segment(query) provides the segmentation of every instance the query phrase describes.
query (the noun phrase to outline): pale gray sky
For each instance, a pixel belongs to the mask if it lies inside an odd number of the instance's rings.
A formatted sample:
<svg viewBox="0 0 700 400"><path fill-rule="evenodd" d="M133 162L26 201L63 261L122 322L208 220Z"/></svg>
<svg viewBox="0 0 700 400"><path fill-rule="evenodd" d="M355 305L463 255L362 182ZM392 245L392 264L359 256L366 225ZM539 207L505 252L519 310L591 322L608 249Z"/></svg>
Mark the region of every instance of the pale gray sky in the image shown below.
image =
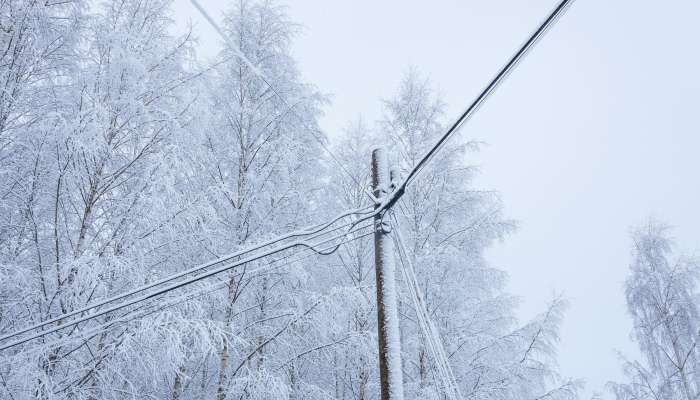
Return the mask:
<svg viewBox="0 0 700 400"><path fill-rule="evenodd" d="M509 290L522 298L521 315L524 319L541 310L554 292L562 292L572 301L562 332L560 364L564 375L587 379L587 392L602 391L606 380L622 379L615 348L633 356L636 351L629 339L631 323L625 309L623 287L630 254L629 227L653 215L675 226L680 247L691 253L700 248L700 214L697 210L700 133L697 107L700 88L700 56L698 52L700 2L693 0L578 0L459 134L490 143L474 161L484 168L478 186L501 191L508 215L521 221L521 229L489 253L491 262L511 274ZM556 0L343 1L287 0L290 16L304 27L293 48L305 79L334 96L321 125L331 136L360 114L370 121L379 117L380 100L393 94L403 73L411 65L430 77L449 105L449 119L457 115L555 4ZM182 30L190 19L200 40L200 54L211 57L220 47L220 41L187 0L176 0L176 18ZM218 21L226 1L199 0Z"/></svg>

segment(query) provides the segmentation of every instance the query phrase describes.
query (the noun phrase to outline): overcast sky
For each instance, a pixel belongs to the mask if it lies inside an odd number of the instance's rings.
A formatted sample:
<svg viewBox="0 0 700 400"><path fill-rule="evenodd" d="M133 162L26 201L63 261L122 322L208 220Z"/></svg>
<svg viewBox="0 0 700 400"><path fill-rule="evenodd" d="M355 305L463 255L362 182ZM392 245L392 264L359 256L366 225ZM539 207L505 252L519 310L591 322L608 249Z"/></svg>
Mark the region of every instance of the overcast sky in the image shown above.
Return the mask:
<svg viewBox="0 0 700 400"><path fill-rule="evenodd" d="M602 391L605 382L622 378L615 350L634 356L637 351L629 336L631 325L624 302L623 284L629 268L630 227L653 215L673 225L680 249L690 254L700 249L699 170L699 123L700 56L698 52L700 3L696 0L578 0L459 134L464 138L480 139L490 144L471 161L483 167L478 187L501 191L508 216L520 220L520 230L489 252L490 262L510 273L509 290L522 298L520 313L524 320L541 310L554 293L562 292L572 303L562 330L560 364L564 375L587 379L587 393ZM331 137L359 115L372 122L380 116L380 99L392 96L403 73L412 66L429 76L449 106L448 118L454 119L555 4L555 0L348 1L288 0L289 15L304 28L293 49L305 79L333 97L321 125ZM216 53L222 44L187 0L176 0L176 19L182 31L191 20L200 39L199 53L206 58ZM200 0L218 22L226 1Z"/></svg>

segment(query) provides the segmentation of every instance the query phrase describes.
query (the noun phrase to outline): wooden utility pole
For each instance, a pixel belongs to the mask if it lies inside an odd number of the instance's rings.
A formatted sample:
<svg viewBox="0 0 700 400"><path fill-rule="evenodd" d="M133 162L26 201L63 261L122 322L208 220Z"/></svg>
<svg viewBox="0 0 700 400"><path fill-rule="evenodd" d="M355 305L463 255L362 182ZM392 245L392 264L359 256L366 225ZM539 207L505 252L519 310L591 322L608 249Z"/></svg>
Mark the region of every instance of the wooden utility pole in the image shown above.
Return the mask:
<svg viewBox="0 0 700 400"><path fill-rule="evenodd" d="M403 384L401 358L400 333L397 306L397 295L395 277L395 264L393 243L389 235L391 229L388 220L384 220L384 212L374 217L375 270L376 274L378 330L380 386L381 390L381 400L403 400ZM377 148L372 153L372 180L374 196L381 202L389 193L391 186L391 177L387 154L383 148Z"/></svg>

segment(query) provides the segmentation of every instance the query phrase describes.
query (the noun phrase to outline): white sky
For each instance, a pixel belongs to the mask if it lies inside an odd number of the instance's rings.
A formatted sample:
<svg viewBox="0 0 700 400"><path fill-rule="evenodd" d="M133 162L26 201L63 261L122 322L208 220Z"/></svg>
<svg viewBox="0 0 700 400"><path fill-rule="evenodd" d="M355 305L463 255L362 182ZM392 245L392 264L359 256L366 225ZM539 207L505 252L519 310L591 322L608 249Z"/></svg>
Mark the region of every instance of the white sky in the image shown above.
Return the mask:
<svg viewBox="0 0 700 400"><path fill-rule="evenodd" d="M477 185L501 191L508 216L520 220L521 229L489 253L491 262L511 274L510 291L522 298L521 315L524 320L542 309L554 292L563 292L572 302L561 333L560 364L564 375L587 379L587 392L602 391L607 380L622 379L615 348L633 356L636 348L629 338L631 323L625 309L623 289L630 253L629 227L652 215L672 223L681 248L694 253L700 246L699 179L698 95L700 87L700 57L698 53L700 2L692 0L578 0L461 132L460 136L484 140L490 144L473 161L484 168ZM306 79L334 97L321 124L331 137L360 113L369 121L379 118L380 99L391 97L409 65L429 76L449 105L449 118L454 119L555 4L557 0L528 0L352 1L286 0L291 18L305 27L293 50ZM203 57L212 56L220 47L220 41L187 0L175 0L177 26L184 30L187 21L193 21ZM199 0L218 22L225 1Z"/></svg>

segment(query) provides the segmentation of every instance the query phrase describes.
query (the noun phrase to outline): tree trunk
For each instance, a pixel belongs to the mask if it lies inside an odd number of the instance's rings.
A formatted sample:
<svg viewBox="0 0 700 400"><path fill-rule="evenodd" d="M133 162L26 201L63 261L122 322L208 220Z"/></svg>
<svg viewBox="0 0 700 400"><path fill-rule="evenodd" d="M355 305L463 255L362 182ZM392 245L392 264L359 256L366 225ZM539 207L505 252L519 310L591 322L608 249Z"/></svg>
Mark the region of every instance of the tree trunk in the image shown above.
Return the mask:
<svg viewBox="0 0 700 400"><path fill-rule="evenodd" d="M217 389L217 400L225 400L226 396L226 389L228 382L227 370L229 363L229 341L225 334L224 336L221 350L219 353L219 381ZM225 319L225 327L227 330L230 324L233 312L233 306L238 296L238 292L237 290L238 286L234 275L231 275L229 281L229 285L227 307Z"/></svg>
<svg viewBox="0 0 700 400"><path fill-rule="evenodd" d="M173 394L172 396L173 400L179 400L182 394L183 390L183 383L185 371L184 365L181 365L178 369L175 375L175 379L173 387Z"/></svg>

